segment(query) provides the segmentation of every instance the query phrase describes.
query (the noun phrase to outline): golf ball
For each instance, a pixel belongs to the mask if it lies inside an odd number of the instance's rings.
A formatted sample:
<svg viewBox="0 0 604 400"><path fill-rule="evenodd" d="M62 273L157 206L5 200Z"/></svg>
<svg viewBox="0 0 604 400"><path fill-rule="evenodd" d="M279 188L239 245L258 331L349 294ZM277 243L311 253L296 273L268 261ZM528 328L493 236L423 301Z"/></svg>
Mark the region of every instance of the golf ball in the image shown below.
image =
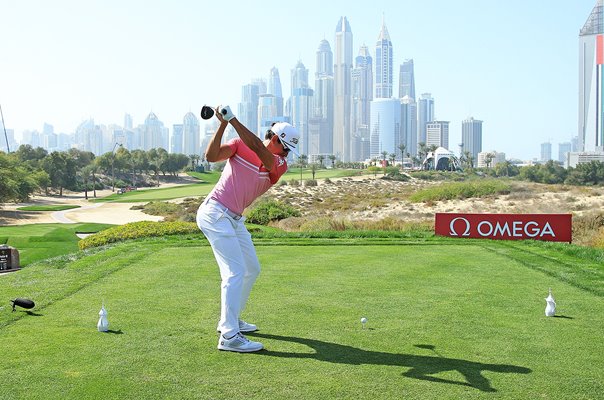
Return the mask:
<svg viewBox="0 0 604 400"><path fill-rule="evenodd" d="M361 319L361 323L363 324L367 323L367 318L363 317Z"/></svg>

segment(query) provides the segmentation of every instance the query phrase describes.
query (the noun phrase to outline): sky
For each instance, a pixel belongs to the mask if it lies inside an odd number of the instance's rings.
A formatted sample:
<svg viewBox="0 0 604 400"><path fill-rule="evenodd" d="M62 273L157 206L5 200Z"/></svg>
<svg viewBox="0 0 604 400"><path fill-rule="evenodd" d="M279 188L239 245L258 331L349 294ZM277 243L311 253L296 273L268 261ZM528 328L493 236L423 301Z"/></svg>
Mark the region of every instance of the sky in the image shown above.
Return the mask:
<svg viewBox="0 0 604 400"><path fill-rule="evenodd" d="M540 143L551 141L553 158L557 158L558 142L569 142L577 133L578 97L578 34L597 0L372 0L313 0L290 2L267 0L234 0L222 2L175 0L75 0L0 0L0 101L7 129L13 129L18 140L23 130L42 130L44 122L53 125L56 133L72 133L81 122L92 117L97 124L123 124L125 112L131 115L135 126L142 123L151 111L171 130L190 110L198 116L201 105L229 104L234 111L241 98L241 87L257 78L268 79L271 67L278 67L285 99L290 95L291 71L299 60L309 69L309 85L314 88L315 58L320 41L326 38L334 52L335 28L341 16L347 16L353 35L353 60L362 45L367 45L375 62L375 47L384 19L392 41L394 58L394 95L398 96L398 71L404 59L414 59L416 94L431 93L435 101L435 119L450 121L449 149L458 153L461 136L461 121L470 117L483 121L483 150L504 152L508 158L527 160L540 157Z"/></svg>

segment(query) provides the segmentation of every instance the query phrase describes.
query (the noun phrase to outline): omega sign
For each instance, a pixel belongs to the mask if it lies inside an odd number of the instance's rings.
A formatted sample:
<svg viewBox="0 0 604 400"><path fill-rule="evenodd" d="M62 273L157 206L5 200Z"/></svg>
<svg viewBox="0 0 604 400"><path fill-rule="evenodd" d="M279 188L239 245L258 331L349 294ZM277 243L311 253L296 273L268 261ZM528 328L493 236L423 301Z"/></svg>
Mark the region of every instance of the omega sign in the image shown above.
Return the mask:
<svg viewBox="0 0 604 400"><path fill-rule="evenodd" d="M435 222L435 235L464 238L478 238L502 240L523 240L527 239L548 241L571 242L572 238L572 214L472 214L436 213Z"/></svg>

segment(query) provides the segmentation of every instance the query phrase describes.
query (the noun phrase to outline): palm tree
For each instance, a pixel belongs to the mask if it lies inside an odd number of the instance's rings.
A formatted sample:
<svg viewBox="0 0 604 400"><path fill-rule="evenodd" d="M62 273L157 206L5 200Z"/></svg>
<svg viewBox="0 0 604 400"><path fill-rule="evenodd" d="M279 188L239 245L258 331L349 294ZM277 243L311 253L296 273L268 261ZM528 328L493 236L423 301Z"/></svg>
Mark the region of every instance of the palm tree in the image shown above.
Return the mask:
<svg viewBox="0 0 604 400"><path fill-rule="evenodd" d="M388 152L386 151L382 151L381 156L382 154L382 158L383 164L382 166L385 166L385 162L388 155Z"/></svg>
<svg viewBox="0 0 604 400"><path fill-rule="evenodd" d="M401 152L401 167L403 166L404 158L405 154L406 146L405 144L400 144L398 147Z"/></svg>
<svg viewBox="0 0 604 400"><path fill-rule="evenodd" d="M330 160L332 164L332 168L336 169L335 168L335 164L336 156L332 154L327 157L330 159Z"/></svg>
<svg viewBox="0 0 604 400"><path fill-rule="evenodd" d="M396 158L396 154L394 153L390 153L389 156L389 160L392 165L394 165L395 160Z"/></svg>
<svg viewBox="0 0 604 400"><path fill-rule="evenodd" d="M323 168L323 162L325 158L325 156L323 155L318 155L317 158L318 162L319 161L321 168Z"/></svg>

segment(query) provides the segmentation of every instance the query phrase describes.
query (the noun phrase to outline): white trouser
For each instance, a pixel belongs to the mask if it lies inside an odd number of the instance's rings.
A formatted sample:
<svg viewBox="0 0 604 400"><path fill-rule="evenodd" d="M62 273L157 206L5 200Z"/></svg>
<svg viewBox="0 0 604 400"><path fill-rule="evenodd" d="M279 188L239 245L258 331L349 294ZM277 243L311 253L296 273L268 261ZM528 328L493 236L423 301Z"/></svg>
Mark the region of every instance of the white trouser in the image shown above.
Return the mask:
<svg viewBox="0 0 604 400"><path fill-rule="evenodd" d="M244 224L245 217L236 220L228 214L226 207L214 201L204 201L197 212L197 224L208 240L212 248L219 267L222 281L221 288L221 317L218 328L224 336L229 337L239 332L239 322L240 314L244 309L254 283L260 272L260 266L251 237Z"/></svg>

